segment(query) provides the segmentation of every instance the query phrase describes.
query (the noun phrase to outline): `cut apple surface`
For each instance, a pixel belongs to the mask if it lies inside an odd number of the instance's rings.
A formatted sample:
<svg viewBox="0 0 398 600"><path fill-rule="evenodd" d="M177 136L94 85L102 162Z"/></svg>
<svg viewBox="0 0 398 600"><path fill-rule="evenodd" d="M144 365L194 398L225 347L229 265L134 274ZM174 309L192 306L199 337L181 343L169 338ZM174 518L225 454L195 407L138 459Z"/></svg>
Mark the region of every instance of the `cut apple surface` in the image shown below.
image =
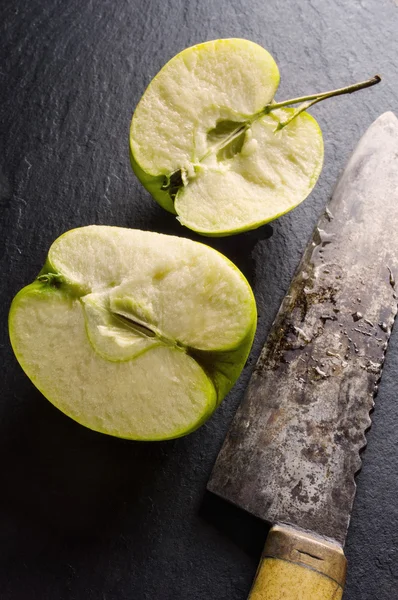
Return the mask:
<svg viewBox="0 0 398 600"><path fill-rule="evenodd" d="M279 73L276 63L267 51L255 43L240 39L220 39L188 48L170 60L149 84L134 113L130 131L130 156L133 169L143 184L163 207L177 215L182 224L205 235L227 235L255 228L289 211L306 198L317 181L323 163L323 143L321 131L317 123L308 113L302 112L286 125L280 127L295 113L294 109L283 108L269 112L263 110L272 103L279 83Z"/></svg>
<svg viewBox="0 0 398 600"><path fill-rule="evenodd" d="M51 246L45 266L35 282L22 289L14 299L10 310L9 327L11 342L18 361L36 386L55 406L80 423L92 429L120 437L141 440L158 440L181 436L195 429L209 417L237 379L250 351L256 325L256 308L251 288L240 271L226 258L211 248L190 240L150 232L103 226L90 226L69 231L56 240Z"/></svg>

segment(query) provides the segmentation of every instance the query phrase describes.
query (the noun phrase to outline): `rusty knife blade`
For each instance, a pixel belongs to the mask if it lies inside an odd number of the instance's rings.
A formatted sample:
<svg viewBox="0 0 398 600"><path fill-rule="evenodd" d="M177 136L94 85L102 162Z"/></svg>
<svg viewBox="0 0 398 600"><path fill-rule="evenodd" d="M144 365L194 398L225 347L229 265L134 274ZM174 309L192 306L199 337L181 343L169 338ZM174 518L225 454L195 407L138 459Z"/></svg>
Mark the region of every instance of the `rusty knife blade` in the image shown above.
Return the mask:
<svg viewBox="0 0 398 600"><path fill-rule="evenodd" d="M344 544L356 488L354 478L361 465L360 450L366 445L365 434L370 425L370 414L397 308L396 279L398 272L398 119L389 111L380 116L370 127L360 141L339 181L329 205L317 225L274 323L250 381L246 395L236 415L213 470L207 489L271 523L284 523L320 534Z"/></svg>

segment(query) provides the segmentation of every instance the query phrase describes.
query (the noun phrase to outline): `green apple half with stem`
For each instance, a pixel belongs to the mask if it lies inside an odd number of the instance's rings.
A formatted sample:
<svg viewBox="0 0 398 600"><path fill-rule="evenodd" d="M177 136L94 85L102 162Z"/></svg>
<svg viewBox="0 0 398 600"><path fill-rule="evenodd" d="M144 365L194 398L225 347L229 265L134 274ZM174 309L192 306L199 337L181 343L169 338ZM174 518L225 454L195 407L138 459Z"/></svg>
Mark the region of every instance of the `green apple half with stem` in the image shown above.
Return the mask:
<svg viewBox="0 0 398 600"><path fill-rule="evenodd" d="M259 45L245 39L219 39L187 48L169 61L152 80L137 106L132 119L130 133L130 159L135 174L162 207L175 214L182 224L204 235L222 236L256 228L293 209L307 197L317 181L323 163L323 140L319 125L305 110L321 100L374 85L380 77L334 91L278 102L273 101L279 82L279 70L272 56ZM296 109L287 107L299 103Z"/></svg>
<svg viewBox="0 0 398 600"><path fill-rule="evenodd" d="M17 359L33 383L55 406L86 427L119 437L140 440L157 440L178 437L195 429L209 417L238 378L251 348L256 326L256 306L251 288L241 272L223 255L203 244L182 238L145 231L103 226L89 226L72 230L62 235L52 244L44 267L35 281L20 291L12 302L9 318L10 339Z"/></svg>

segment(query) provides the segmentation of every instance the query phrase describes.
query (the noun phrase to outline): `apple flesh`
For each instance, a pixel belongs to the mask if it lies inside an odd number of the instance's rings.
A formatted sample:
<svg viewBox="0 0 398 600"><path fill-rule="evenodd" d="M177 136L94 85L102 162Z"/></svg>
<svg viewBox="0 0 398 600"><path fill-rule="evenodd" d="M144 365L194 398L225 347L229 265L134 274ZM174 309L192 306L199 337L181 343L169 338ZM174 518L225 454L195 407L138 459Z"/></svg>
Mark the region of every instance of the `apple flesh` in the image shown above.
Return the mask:
<svg viewBox="0 0 398 600"><path fill-rule="evenodd" d="M102 226L89 226L66 232L51 245L45 266L36 281L21 290L13 300L9 318L10 339L17 359L36 387L58 408L83 425L94 430L124 438L140 440L157 440L178 437L195 429L209 417L238 378L250 350L256 326L256 307L251 288L240 271L224 256L205 245L185 239L144 231Z"/></svg>
<svg viewBox="0 0 398 600"><path fill-rule="evenodd" d="M144 186L165 209L176 214L182 224L204 235L222 236L256 228L291 210L306 198L317 181L323 163L323 143L321 131L316 121L306 112L302 112L283 128L279 127L295 113L293 108L281 108L265 114L263 109L272 102L279 83L279 73L276 63L267 51L255 43L241 39L222 39L197 45L183 51L169 61L149 84L134 113L130 131L130 156L133 169Z"/></svg>

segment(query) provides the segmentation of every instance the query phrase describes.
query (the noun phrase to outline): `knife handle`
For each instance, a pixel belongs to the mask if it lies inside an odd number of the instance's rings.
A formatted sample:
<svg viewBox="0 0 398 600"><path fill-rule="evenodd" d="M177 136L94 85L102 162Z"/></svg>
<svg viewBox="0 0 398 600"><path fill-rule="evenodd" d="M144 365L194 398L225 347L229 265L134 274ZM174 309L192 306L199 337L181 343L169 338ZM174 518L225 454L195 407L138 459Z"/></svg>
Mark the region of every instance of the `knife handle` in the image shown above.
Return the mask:
<svg viewBox="0 0 398 600"><path fill-rule="evenodd" d="M288 526L276 525L269 532L261 561L248 600L341 600L345 581L346 569L346 559L341 546Z"/></svg>

